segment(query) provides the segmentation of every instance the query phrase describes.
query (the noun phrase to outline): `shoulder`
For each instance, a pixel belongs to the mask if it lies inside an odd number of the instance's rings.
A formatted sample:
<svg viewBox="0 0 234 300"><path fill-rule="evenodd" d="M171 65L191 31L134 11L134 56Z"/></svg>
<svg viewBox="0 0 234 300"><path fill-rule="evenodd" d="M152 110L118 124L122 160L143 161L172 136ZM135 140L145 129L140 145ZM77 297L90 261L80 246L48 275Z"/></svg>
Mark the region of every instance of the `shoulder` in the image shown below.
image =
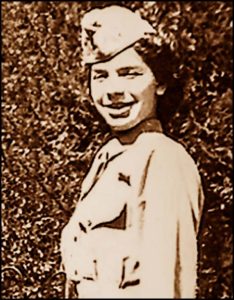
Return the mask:
<svg viewBox="0 0 234 300"><path fill-rule="evenodd" d="M149 147L151 152L152 160L151 158L152 164L155 160L155 162L159 163L166 167L166 166L170 166L171 169L173 166L181 168L185 172L188 170L193 170L193 172L197 173L197 167L193 158L182 144L176 141L162 133L152 133L147 133L143 134L139 140L139 144L142 144L143 147Z"/></svg>
<svg viewBox="0 0 234 300"><path fill-rule="evenodd" d="M174 154L172 155L190 156L189 154L183 145L175 140L169 137L162 133L152 132L148 133L146 133L142 134L139 140L139 144L146 146L146 145L150 148L155 152L159 153L163 153L166 155Z"/></svg>

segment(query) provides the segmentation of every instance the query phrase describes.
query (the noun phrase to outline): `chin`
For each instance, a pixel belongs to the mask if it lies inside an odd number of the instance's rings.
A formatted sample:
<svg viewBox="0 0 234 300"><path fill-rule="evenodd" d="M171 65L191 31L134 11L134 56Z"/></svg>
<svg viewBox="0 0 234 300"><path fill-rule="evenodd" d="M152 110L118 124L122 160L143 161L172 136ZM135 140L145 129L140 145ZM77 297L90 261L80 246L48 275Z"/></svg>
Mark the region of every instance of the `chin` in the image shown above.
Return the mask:
<svg viewBox="0 0 234 300"><path fill-rule="evenodd" d="M133 122L129 121L131 122L123 122L122 125L120 121L119 124L109 123L109 125L113 131L126 131L136 126L139 122Z"/></svg>

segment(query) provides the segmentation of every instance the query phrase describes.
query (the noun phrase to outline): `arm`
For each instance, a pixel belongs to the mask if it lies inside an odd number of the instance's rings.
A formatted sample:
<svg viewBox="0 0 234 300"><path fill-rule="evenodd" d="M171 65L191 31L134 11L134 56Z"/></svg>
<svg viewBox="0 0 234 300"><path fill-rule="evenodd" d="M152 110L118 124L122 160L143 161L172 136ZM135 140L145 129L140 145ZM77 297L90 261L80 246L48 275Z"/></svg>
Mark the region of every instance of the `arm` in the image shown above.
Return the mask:
<svg viewBox="0 0 234 300"><path fill-rule="evenodd" d="M203 200L200 179L197 169L192 159L182 147L176 143L169 146L159 147L152 155L147 172L143 189L140 197L146 201L146 206L144 218L142 258L143 296L148 297L161 297L176 298L195 297L197 258L197 231L200 219Z"/></svg>

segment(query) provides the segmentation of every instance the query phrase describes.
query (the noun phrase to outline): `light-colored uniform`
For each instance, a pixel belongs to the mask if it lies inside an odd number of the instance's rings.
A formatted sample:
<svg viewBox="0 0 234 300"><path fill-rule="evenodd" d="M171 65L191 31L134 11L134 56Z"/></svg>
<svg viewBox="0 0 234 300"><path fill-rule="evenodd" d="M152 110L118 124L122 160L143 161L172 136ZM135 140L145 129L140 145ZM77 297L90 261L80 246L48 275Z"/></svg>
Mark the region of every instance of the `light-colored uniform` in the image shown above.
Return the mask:
<svg viewBox="0 0 234 300"><path fill-rule="evenodd" d="M62 259L68 279L77 282L76 287L80 298L141 298L145 297L162 298L195 298L197 263L197 235L203 203L203 196L200 178L194 162L182 145L165 136L162 132L142 130L134 142L129 144L121 144L118 139L114 138L105 144L96 155L82 186L82 194L73 215L62 233L61 246Z"/></svg>

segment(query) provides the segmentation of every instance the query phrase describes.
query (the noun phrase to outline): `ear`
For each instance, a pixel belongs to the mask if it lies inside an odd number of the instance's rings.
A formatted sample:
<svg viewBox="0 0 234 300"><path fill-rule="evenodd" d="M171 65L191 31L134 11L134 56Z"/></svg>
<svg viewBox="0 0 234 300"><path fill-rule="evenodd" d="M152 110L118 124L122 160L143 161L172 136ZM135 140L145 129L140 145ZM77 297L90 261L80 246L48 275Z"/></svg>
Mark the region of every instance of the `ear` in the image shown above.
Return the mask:
<svg viewBox="0 0 234 300"><path fill-rule="evenodd" d="M166 91L167 87L166 85L160 85L156 87L156 93L159 97L160 96L164 95L165 91Z"/></svg>

